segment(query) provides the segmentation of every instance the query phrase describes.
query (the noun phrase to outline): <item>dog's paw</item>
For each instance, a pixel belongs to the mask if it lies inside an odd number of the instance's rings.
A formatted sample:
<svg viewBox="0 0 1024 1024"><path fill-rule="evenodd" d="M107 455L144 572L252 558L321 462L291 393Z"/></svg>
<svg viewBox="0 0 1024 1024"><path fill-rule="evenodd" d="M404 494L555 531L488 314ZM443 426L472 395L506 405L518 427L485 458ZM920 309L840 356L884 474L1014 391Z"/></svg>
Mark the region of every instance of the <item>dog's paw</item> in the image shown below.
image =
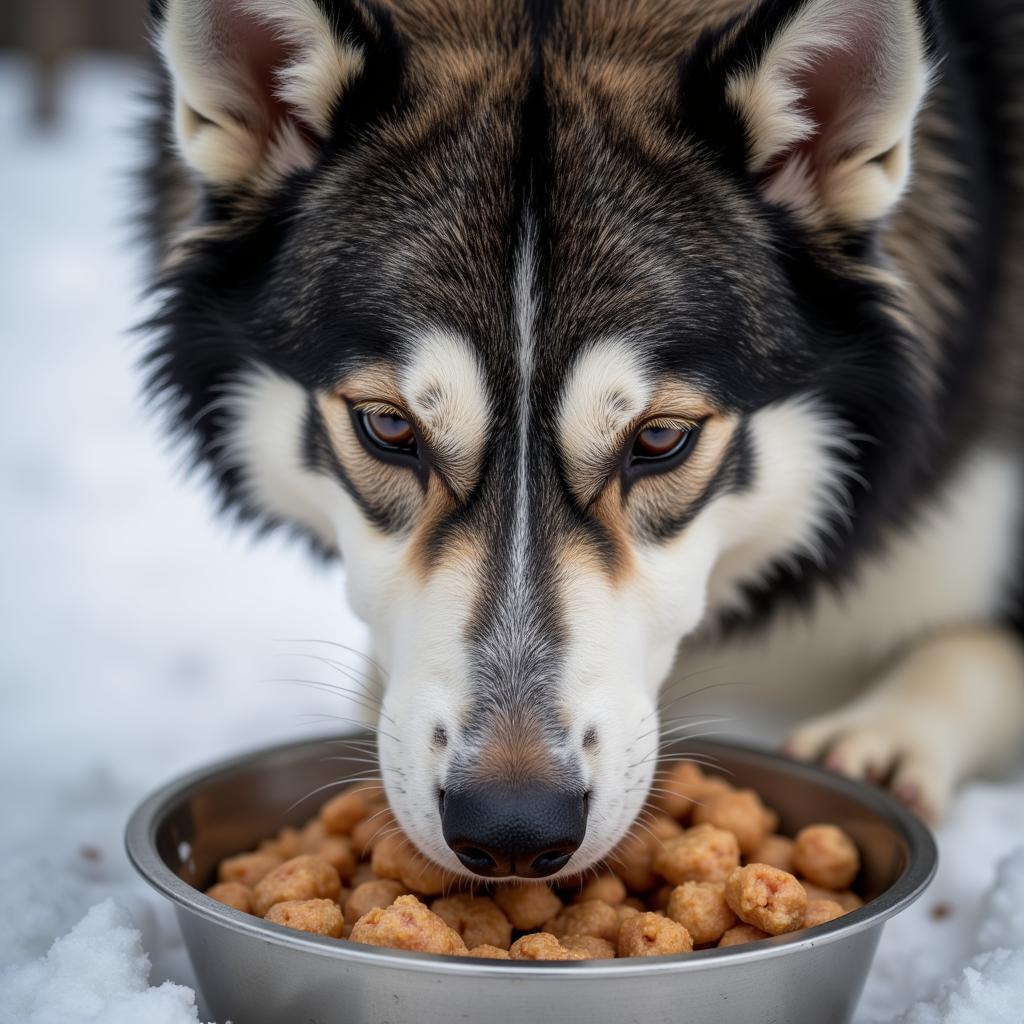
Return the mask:
<svg viewBox="0 0 1024 1024"><path fill-rule="evenodd" d="M819 761L827 768L841 774L882 784L923 819L934 823L943 816L953 796L956 782L945 766L941 741L923 724L908 724L905 714L886 713L881 709L846 709L805 723L791 734L784 747L786 752L801 759Z"/></svg>

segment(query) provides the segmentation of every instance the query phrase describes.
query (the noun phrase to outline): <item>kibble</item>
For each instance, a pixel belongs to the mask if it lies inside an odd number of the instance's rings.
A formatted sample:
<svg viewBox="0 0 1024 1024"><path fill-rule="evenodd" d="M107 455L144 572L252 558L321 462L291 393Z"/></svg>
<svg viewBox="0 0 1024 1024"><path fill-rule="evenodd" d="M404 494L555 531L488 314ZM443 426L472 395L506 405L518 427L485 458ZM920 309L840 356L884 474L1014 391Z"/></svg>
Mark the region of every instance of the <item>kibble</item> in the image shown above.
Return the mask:
<svg viewBox="0 0 1024 1024"><path fill-rule="evenodd" d="M253 850L223 859L207 895L235 909L299 931L376 946L494 960L575 961L685 954L696 948L723 948L760 941L832 921L864 904L851 887L860 869L860 855L850 837L835 825L815 823L791 838L778 833L779 817L752 789L737 789L722 778L706 775L694 763L684 762L671 771L639 819L599 869L554 883L506 882L465 891L465 881L424 856L398 826L377 785L360 785L331 798L316 817L299 828L286 826Z"/></svg>

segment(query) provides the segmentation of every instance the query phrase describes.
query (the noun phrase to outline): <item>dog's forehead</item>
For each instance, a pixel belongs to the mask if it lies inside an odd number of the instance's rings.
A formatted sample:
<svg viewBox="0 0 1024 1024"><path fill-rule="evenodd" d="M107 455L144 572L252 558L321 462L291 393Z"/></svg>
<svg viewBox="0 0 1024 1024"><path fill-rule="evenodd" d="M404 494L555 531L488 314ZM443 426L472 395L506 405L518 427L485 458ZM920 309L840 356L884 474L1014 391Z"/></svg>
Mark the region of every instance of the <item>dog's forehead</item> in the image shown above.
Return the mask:
<svg viewBox="0 0 1024 1024"><path fill-rule="evenodd" d="M295 222L299 240L293 249L297 288L326 308L319 321L344 323L354 309L378 326L364 344L379 356L393 345L405 362L425 333L441 330L473 348L494 401L518 374L517 274L524 257L530 261L535 386L555 403L576 360L598 340L623 336L657 362L668 347L667 371L734 378L723 366L749 337L764 345L781 333L763 293L781 294L767 240L758 236L757 219L742 188L663 116L672 77L670 62L637 64L633 72L587 79L572 60L549 51L540 77L532 48L507 45L487 51L487 61L464 63L454 81L430 82L423 60L417 72L419 95L400 115L373 130L366 144L323 163L310 183ZM630 98L621 105L597 102L603 89ZM338 329L338 347L352 352L359 345ZM646 82L651 95L639 100L630 83Z"/></svg>

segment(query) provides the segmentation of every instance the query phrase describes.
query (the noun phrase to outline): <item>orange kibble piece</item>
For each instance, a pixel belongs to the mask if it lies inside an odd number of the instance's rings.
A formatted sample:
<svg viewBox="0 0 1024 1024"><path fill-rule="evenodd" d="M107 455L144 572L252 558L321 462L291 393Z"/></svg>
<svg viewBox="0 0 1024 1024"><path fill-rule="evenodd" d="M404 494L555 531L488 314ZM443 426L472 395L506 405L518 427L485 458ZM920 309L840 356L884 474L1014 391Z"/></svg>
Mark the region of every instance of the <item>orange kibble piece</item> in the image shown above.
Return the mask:
<svg viewBox="0 0 1024 1024"><path fill-rule="evenodd" d="M314 818L305 824L299 832L298 853L314 853L328 835L323 821L319 818Z"/></svg>
<svg viewBox="0 0 1024 1024"><path fill-rule="evenodd" d="M437 895L444 892L451 874L423 855L410 845L404 849L404 858L400 864L400 880L409 890L426 895Z"/></svg>
<svg viewBox="0 0 1024 1024"><path fill-rule="evenodd" d="M805 928L812 927L835 919L846 914L842 906L834 900L812 899L807 902L803 924Z"/></svg>
<svg viewBox="0 0 1024 1024"><path fill-rule="evenodd" d="M257 883L253 891L254 913L263 917L274 904L287 901L317 899L335 900L340 891L340 880L337 872L329 863L313 855L300 855L279 865Z"/></svg>
<svg viewBox="0 0 1024 1024"><path fill-rule="evenodd" d="M245 853L226 858L220 862L218 869L218 881L223 882L238 882L251 888L283 862L276 853L256 852L254 853Z"/></svg>
<svg viewBox="0 0 1024 1024"><path fill-rule="evenodd" d="M525 931L540 927L562 910L562 904L557 895L544 883L528 883L524 884L506 884L498 886L494 891L493 898L495 902L508 918L516 930Z"/></svg>
<svg viewBox="0 0 1024 1024"><path fill-rule="evenodd" d="M406 851L412 846L402 832L392 832L378 840L373 848L371 863L372 870L379 877L400 880L407 856Z"/></svg>
<svg viewBox="0 0 1024 1024"><path fill-rule="evenodd" d="M276 856L282 861L293 857L304 851L301 848L301 833L293 827L285 827L280 830L275 838L261 842L259 846L259 852L265 852Z"/></svg>
<svg viewBox="0 0 1024 1024"><path fill-rule="evenodd" d="M690 934L694 944L700 946L717 943L725 933L737 923L737 917L727 902L724 883L714 882L686 882L674 889L669 899L666 911L668 917L683 925Z"/></svg>
<svg viewBox="0 0 1024 1024"><path fill-rule="evenodd" d="M344 914L347 921L354 922L373 909L390 906L399 896L408 894L400 882L388 879L375 879L356 886L344 905Z"/></svg>
<svg viewBox="0 0 1024 1024"><path fill-rule="evenodd" d="M729 791L732 787L721 777L705 775L697 765L689 761L682 761L673 768L664 779L657 782L657 790L650 801L669 816L679 821L687 821L696 805L706 802L710 797Z"/></svg>
<svg viewBox="0 0 1024 1024"><path fill-rule="evenodd" d="M560 913L546 924L546 930L559 939L569 935L591 935L611 941L615 940L619 927L619 916L614 907L599 900L591 900L564 908Z"/></svg>
<svg viewBox="0 0 1024 1024"><path fill-rule="evenodd" d="M655 813L640 818L649 835L655 840L662 843L683 834L684 829L677 820L665 814Z"/></svg>
<svg viewBox="0 0 1024 1024"><path fill-rule="evenodd" d="M657 884L658 880L651 865L655 855L655 839L639 830L633 830L626 835L608 857L608 861L630 892L643 893L653 889Z"/></svg>
<svg viewBox="0 0 1024 1024"><path fill-rule="evenodd" d="M331 864L343 879L351 878L356 868L356 859L350 839L340 836L330 835L323 838L316 848L310 852Z"/></svg>
<svg viewBox="0 0 1024 1024"><path fill-rule="evenodd" d="M511 945L512 925L498 905L490 898L461 894L435 900L431 907L432 911L444 920L447 924L461 935L467 946L471 948L483 945L506 949Z"/></svg>
<svg viewBox="0 0 1024 1024"><path fill-rule="evenodd" d="M689 952L693 949L692 939L685 927L674 921L659 914L648 912L629 917L621 925L617 940L617 952L619 957L635 957L658 956Z"/></svg>
<svg viewBox="0 0 1024 1024"><path fill-rule="evenodd" d="M766 939L770 937L766 932L749 924L741 923L726 931L718 943L718 948L726 948Z"/></svg>
<svg viewBox="0 0 1024 1024"><path fill-rule="evenodd" d="M807 903L807 896L799 881L791 874L764 864L751 864L734 870L726 881L725 892L728 905L741 920L773 935L794 931L802 926Z"/></svg>
<svg viewBox="0 0 1024 1024"><path fill-rule="evenodd" d="M371 812L371 804L367 799L365 791L357 788L352 788L341 793L325 803L321 809L320 817L328 834L349 835L357 823L366 818Z"/></svg>
<svg viewBox="0 0 1024 1024"><path fill-rule="evenodd" d="M367 862L360 862L357 866L351 878L347 880L350 887L354 889L366 882L379 880L372 868L371 864Z"/></svg>
<svg viewBox="0 0 1024 1024"><path fill-rule="evenodd" d="M855 910L863 906L863 900L850 890L838 892L824 888L802 880L802 885L807 895L809 901L814 900L822 900L835 902L839 904L845 913Z"/></svg>
<svg viewBox="0 0 1024 1024"><path fill-rule="evenodd" d="M355 923L350 934L351 941L374 946L455 955L466 955L468 951L461 937L441 919L412 895L404 895L397 898L389 907L372 909Z"/></svg>
<svg viewBox="0 0 1024 1024"><path fill-rule="evenodd" d="M279 902L270 908L265 916L265 920L297 930L315 934L337 938L341 938L344 923L342 911L334 901L326 899L310 899Z"/></svg>
<svg viewBox="0 0 1024 1024"><path fill-rule="evenodd" d="M358 857L364 857L371 853L379 838L393 829L396 821L390 811L378 811L357 823L350 834L353 848Z"/></svg>
<svg viewBox="0 0 1024 1024"><path fill-rule="evenodd" d="M793 852L793 863L797 872L809 881L830 890L842 890L848 888L859 871L860 859L857 847L846 833L836 826L827 824L818 824L802 828L796 837Z"/></svg>
<svg viewBox="0 0 1024 1024"><path fill-rule="evenodd" d="M864 900L855 893L848 890L840 892L832 892L830 898L836 902L841 906L845 914L864 906Z"/></svg>
<svg viewBox="0 0 1024 1024"><path fill-rule="evenodd" d="M701 824L691 828L678 838L669 841L654 855L653 869L672 885L678 885L688 881L724 881L740 862L740 849L735 836L731 833L708 824Z"/></svg>
<svg viewBox="0 0 1024 1024"><path fill-rule="evenodd" d="M614 906L618 917L619 926L621 927L622 922L628 918L645 911L643 907L637 908L633 903L624 903Z"/></svg>
<svg viewBox="0 0 1024 1024"><path fill-rule="evenodd" d="M528 960L532 961L547 960L581 960L587 958L578 952L569 950L553 935L547 932L535 932L523 936L514 942L510 948L509 952L511 960Z"/></svg>
<svg viewBox="0 0 1024 1024"><path fill-rule="evenodd" d="M231 881L217 883L205 891L207 896L244 913L252 913L252 891L250 887L240 882Z"/></svg>
<svg viewBox="0 0 1024 1024"><path fill-rule="evenodd" d="M738 789L710 796L704 803L694 808L692 819L696 824L709 824L733 833L736 837L742 852L749 855L761 842L767 833L767 819L764 805L757 793L750 789Z"/></svg>
<svg viewBox="0 0 1024 1024"><path fill-rule="evenodd" d="M592 935L568 935L561 940L563 947L571 952L579 954L582 959L610 959L616 957L616 945L609 941Z"/></svg>
<svg viewBox="0 0 1024 1024"><path fill-rule="evenodd" d="M581 889L573 895L572 903L580 903L592 900L598 900L608 904L615 905L620 903L627 897L626 888L621 879L612 874L604 874L585 883Z"/></svg>
<svg viewBox="0 0 1024 1024"><path fill-rule="evenodd" d="M778 835L767 835L748 856L751 863L763 863L794 874L793 861L793 853L794 841L786 836Z"/></svg>
<svg viewBox="0 0 1024 1024"><path fill-rule="evenodd" d="M648 895L648 906L643 909L664 912L675 886L668 884L659 887L654 893Z"/></svg>
<svg viewBox="0 0 1024 1024"><path fill-rule="evenodd" d="M510 954L507 949L499 948L485 944L482 944L469 950L467 955L474 958L510 960Z"/></svg>

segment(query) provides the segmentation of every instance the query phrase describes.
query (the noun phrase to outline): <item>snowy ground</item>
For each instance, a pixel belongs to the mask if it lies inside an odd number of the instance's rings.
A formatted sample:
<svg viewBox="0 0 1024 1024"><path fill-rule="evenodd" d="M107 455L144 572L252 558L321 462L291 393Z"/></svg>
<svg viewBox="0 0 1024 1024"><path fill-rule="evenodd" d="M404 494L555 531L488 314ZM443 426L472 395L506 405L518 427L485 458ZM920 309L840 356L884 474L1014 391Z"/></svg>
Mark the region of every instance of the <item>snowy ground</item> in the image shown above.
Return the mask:
<svg viewBox="0 0 1024 1024"><path fill-rule="evenodd" d="M121 831L129 809L147 790L186 768L241 748L310 733L308 716L340 710L318 694L257 681L274 675L272 638L327 637L359 646L365 636L344 608L340 571L315 569L297 548L274 540L254 546L215 520L200 487L185 482L137 398L136 345L125 332L138 317L138 255L128 243L131 190L123 175L138 153L131 134L135 69L113 65L83 64L68 79L66 125L54 136L37 135L26 123L25 67L0 59L0 487L0 822L0 1020L5 1024L186 1024L201 1018L172 915L134 878L121 850ZM919 905L889 926L859 1014L859 1024L1021 1024L1024 1020L1024 778L1012 783L976 785L963 794L940 837L943 859L938 882Z"/></svg>

